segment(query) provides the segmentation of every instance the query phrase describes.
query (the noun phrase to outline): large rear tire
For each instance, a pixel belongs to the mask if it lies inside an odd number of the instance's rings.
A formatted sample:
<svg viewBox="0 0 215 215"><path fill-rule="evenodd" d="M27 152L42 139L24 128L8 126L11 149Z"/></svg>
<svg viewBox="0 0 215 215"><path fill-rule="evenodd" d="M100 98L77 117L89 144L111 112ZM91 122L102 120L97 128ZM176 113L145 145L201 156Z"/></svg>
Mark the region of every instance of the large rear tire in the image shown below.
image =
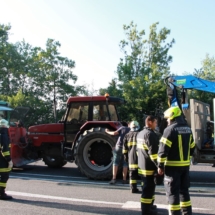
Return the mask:
<svg viewBox="0 0 215 215"><path fill-rule="evenodd" d="M75 152L75 157L76 163L78 167L83 174L89 178L94 179L108 179L112 177L112 166L113 156L112 149L115 145L116 139L106 133L105 133L103 128L93 128L90 130L88 130L83 133L79 138L76 145Z"/></svg>

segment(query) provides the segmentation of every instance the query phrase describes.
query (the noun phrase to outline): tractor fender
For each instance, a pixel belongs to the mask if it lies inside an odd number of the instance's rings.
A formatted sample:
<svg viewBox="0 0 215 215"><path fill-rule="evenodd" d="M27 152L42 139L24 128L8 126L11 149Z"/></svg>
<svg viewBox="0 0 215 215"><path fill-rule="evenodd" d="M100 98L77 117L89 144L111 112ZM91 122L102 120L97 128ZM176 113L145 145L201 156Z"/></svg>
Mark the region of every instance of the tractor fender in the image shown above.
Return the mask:
<svg viewBox="0 0 215 215"><path fill-rule="evenodd" d="M118 121L100 121L102 122L94 121L96 122L91 121L87 121L80 129L80 131L76 134L73 144L72 148L75 147L76 144L78 139L79 139L80 135L84 133L84 132L93 128L98 127L105 129L107 128L108 129L113 131L116 130L122 126L120 122Z"/></svg>

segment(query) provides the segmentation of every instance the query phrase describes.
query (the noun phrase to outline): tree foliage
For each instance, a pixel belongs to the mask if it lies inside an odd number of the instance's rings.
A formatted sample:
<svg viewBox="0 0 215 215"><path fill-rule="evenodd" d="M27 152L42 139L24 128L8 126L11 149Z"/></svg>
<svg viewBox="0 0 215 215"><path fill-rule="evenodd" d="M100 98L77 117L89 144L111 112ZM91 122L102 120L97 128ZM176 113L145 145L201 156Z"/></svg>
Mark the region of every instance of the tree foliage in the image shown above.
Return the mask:
<svg viewBox="0 0 215 215"><path fill-rule="evenodd" d="M122 96L127 100L127 105L121 108L122 118L127 121L135 119L142 123L144 113L145 114L154 114L156 109L161 105L165 105L166 100L166 87L163 82L163 78L169 74L169 64L172 60L172 58L168 53L169 50L175 42L174 39L167 41L168 35L170 34L170 30L165 27L159 30L158 29L159 23L155 23L150 26L148 37L145 30L138 31L137 26L132 22L128 25L124 25L123 29L125 33L125 39L121 40L119 46L125 58L121 58L116 71L117 76L109 85L107 89L100 89L100 93L106 91L113 96Z"/></svg>
<svg viewBox="0 0 215 215"><path fill-rule="evenodd" d="M32 113L31 122L26 123L29 124L54 122L53 104L57 104L59 114L58 119L61 118L62 112L61 112L64 107L63 103L67 101L68 97L82 94L85 90L84 86L75 86L78 77L73 72L75 65L74 61L60 55L59 51L61 44L57 41L50 39L47 40L45 49L38 47L34 47L24 41L13 44L9 42L9 32L12 26L8 25L0 25L0 98L10 102L12 107L21 106L27 106L31 107L31 115Z"/></svg>
<svg viewBox="0 0 215 215"><path fill-rule="evenodd" d="M195 71L193 73L194 76L207 80L214 81L215 83L215 59L214 57L210 57L209 54L206 54L205 59L201 60L203 61L201 62L202 66L200 69L195 69ZM197 90L193 90L189 92L189 97L192 98L196 99L205 103L211 104L210 105L210 109L213 110L213 101L214 95L215 94L211 93Z"/></svg>

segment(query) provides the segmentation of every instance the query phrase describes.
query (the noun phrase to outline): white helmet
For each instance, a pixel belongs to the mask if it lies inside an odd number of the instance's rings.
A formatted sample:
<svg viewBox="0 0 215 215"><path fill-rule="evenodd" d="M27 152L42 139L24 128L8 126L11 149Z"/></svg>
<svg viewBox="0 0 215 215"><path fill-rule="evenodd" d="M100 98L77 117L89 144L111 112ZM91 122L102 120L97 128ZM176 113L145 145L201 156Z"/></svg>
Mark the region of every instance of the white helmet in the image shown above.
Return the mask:
<svg viewBox="0 0 215 215"><path fill-rule="evenodd" d="M138 131L140 127L138 122L136 121L131 121L130 125L129 126L132 132L133 131Z"/></svg>
<svg viewBox="0 0 215 215"><path fill-rule="evenodd" d="M1 119L0 122L0 127L7 127L8 128L9 127L8 122L7 120L3 119Z"/></svg>

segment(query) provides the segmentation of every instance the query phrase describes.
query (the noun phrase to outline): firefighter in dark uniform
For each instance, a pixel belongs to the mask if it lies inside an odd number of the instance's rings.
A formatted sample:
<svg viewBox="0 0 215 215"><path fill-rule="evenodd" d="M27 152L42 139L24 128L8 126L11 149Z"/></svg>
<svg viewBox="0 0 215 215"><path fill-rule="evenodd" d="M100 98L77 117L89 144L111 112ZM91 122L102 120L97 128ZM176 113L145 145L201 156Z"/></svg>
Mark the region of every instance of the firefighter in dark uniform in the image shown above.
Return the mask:
<svg viewBox="0 0 215 215"><path fill-rule="evenodd" d="M11 171L13 163L12 165L12 163L10 155L10 146L9 148L10 142L8 132L8 123L5 119L1 119L0 122L0 199L3 200L8 200L12 199L12 196L7 195L5 192L6 184L9 178L9 172Z"/></svg>
<svg viewBox="0 0 215 215"><path fill-rule="evenodd" d="M168 200L169 208L169 214L174 215L180 215L181 213L184 215L192 215L192 209L190 197L189 192L189 187L190 183L189 178L189 174L190 160L195 148L195 145L191 129L187 124L185 120L179 107L175 106L176 107L171 107L164 112L164 117L169 120L169 125L164 131L163 135L160 141L159 149L158 154L158 174L164 174L164 184Z"/></svg>
<svg viewBox="0 0 215 215"><path fill-rule="evenodd" d="M136 139L138 132L139 128L139 124L137 121L133 121L129 124L130 130L125 136L123 140L123 148L124 160L129 163L129 177L130 181L129 181L132 193L138 193L139 191L137 187L138 171L138 162L136 145L137 145Z"/></svg>
<svg viewBox="0 0 215 215"><path fill-rule="evenodd" d="M156 184L155 183L154 176L157 171L157 155L159 142L159 138L158 136L154 131L157 125L157 120L155 116L154 116L149 115L145 120L145 125L146 125L143 130L139 132L137 136L137 140L138 160L138 168L139 166L138 173L142 179L142 188L141 205L142 215L152 215L157 214L155 205L153 205L155 197L154 198L155 192L155 188Z"/></svg>

